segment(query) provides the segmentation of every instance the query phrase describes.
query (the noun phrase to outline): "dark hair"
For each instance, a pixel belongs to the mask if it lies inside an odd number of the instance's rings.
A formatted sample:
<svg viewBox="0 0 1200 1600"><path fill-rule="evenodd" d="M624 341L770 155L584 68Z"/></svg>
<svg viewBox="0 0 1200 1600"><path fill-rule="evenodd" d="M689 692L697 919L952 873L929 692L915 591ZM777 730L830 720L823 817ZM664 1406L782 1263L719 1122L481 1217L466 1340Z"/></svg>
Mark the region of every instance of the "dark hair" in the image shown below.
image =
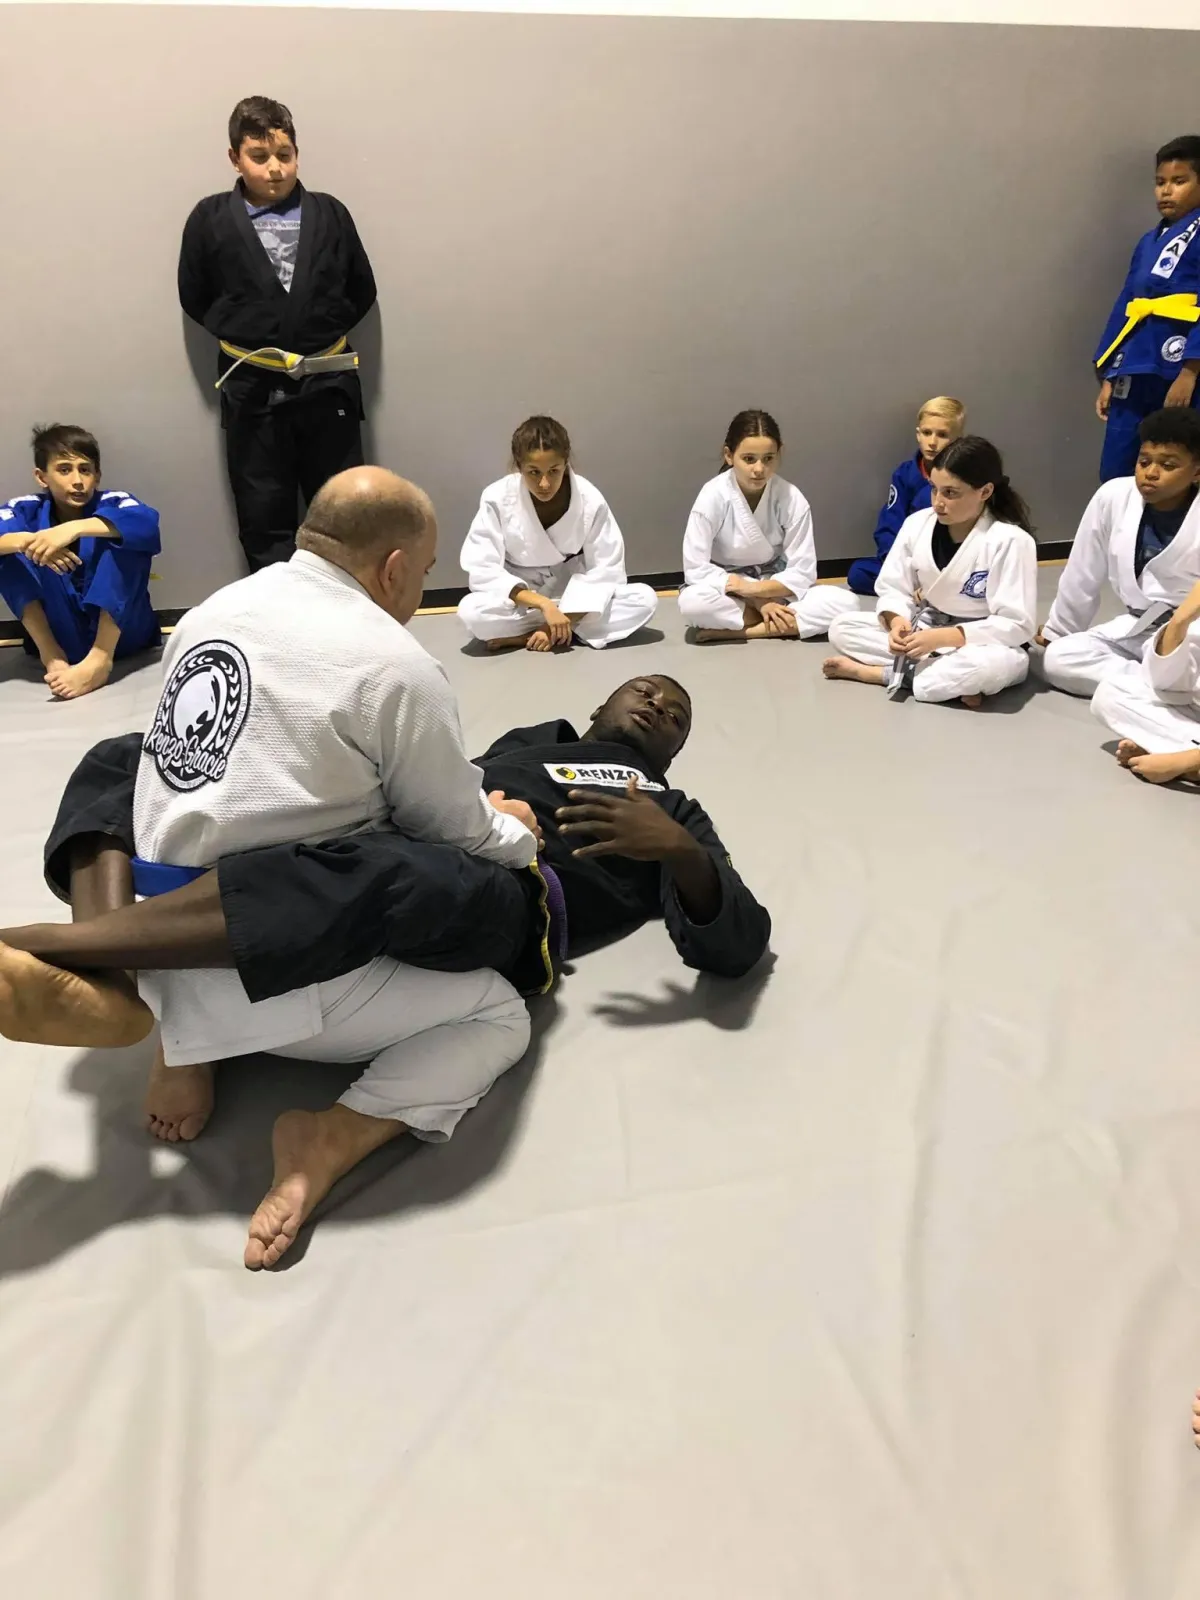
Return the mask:
<svg viewBox="0 0 1200 1600"><path fill-rule="evenodd" d="M82 457L92 463L99 473L101 467L100 452L97 440L91 433L80 426L56 423L51 425L35 425L31 439L35 467L43 471L52 460L68 456Z"/></svg>
<svg viewBox="0 0 1200 1600"><path fill-rule="evenodd" d="M1138 430L1139 441L1143 444L1176 445L1200 462L1200 414L1190 407L1174 407L1161 409L1150 414L1143 419Z"/></svg>
<svg viewBox="0 0 1200 1600"><path fill-rule="evenodd" d="M564 426L553 418L542 415L537 415L524 420L513 433L511 443L511 455L513 466L518 467L534 451L552 451L570 463L571 445L568 433Z"/></svg>
<svg viewBox="0 0 1200 1600"><path fill-rule="evenodd" d="M769 437L779 449L782 443L779 425L769 413L758 409L748 409L738 413L729 426L725 439L725 449L734 454L745 439L751 437ZM730 470L730 463L724 463L723 470Z"/></svg>
<svg viewBox="0 0 1200 1600"><path fill-rule="evenodd" d="M1185 135L1171 140L1157 151L1155 158L1156 168L1166 162L1180 162L1190 165L1200 178L1200 135Z"/></svg>
<svg viewBox="0 0 1200 1600"><path fill-rule="evenodd" d="M239 153L243 142L250 137L266 138L274 129L285 133L295 146L296 142L295 126L289 109L282 103L265 96L255 95L241 100L235 107L230 117L228 130L230 148Z"/></svg>
<svg viewBox="0 0 1200 1600"><path fill-rule="evenodd" d="M1033 529L1029 508L1005 475L1001 456L995 446L980 436L964 435L943 448L931 463L930 470L940 469L948 472L974 488L979 489L990 483L994 492L987 503L996 520L1014 524L1032 535Z"/></svg>

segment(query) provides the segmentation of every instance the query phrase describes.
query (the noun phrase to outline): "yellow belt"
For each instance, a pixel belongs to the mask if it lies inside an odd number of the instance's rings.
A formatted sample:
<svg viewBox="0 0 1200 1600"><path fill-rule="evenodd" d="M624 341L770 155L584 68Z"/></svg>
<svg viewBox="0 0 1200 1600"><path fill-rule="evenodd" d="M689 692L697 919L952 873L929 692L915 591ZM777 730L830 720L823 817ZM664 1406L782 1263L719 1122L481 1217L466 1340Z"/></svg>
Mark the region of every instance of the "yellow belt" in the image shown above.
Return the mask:
<svg viewBox="0 0 1200 1600"><path fill-rule="evenodd" d="M319 371L324 363L330 362L328 370L350 370L358 367L358 352L347 352L347 336L342 336L327 348L314 354L305 356L275 347L264 347L254 350L246 350L224 340L220 340L220 349L235 362L216 382L218 390L235 368L244 363L262 369L279 372L298 377L310 371ZM337 358L336 365L331 358Z"/></svg>
<svg viewBox="0 0 1200 1600"><path fill-rule="evenodd" d="M1117 349L1134 329L1144 320L1152 315L1188 323L1200 323L1200 306L1195 293L1179 293L1159 298L1136 298L1127 303L1125 309L1126 323L1110 346L1096 362L1097 368L1103 368Z"/></svg>

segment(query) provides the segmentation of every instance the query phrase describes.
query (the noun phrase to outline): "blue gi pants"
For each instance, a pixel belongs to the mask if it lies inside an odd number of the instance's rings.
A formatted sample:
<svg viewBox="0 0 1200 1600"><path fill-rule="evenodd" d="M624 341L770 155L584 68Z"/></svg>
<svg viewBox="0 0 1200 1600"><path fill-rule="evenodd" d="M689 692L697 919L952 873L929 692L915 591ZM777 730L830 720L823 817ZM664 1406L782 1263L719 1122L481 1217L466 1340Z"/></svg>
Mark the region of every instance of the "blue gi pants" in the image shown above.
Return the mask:
<svg viewBox="0 0 1200 1600"><path fill-rule="evenodd" d="M72 666L83 660L95 643L100 612L108 612L121 631L115 656L120 658L160 644L161 636L148 593L152 556L128 551L112 542L88 563L91 570L80 588L75 581L87 568L64 574L37 565L18 553L0 557L0 596L18 619L29 605L40 600L52 631ZM31 642L26 638L26 649L32 651Z"/></svg>

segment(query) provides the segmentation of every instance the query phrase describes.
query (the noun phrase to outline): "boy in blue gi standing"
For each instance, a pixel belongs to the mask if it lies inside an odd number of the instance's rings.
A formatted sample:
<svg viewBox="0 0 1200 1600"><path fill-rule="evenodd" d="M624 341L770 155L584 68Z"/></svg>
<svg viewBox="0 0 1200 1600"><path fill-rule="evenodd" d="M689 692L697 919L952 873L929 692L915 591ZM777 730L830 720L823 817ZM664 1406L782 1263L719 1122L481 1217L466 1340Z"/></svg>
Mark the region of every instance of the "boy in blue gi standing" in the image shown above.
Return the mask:
<svg viewBox="0 0 1200 1600"><path fill-rule="evenodd" d="M1170 140L1156 154L1155 193L1161 222L1143 236L1135 248L1127 278L1110 315L1096 352L1095 364L1102 381L1096 404L1097 415L1107 424L1100 468L1100 481L1133 475L1139 449L1139 425L1146 416L1164 407L1193 405L1200 366L1200 145L1200 134Z"/></svg>
<svg viewBox="0 0 1200 1600"><path fill-rule="evenodd" d="M160 550L159 513L123 491L100 491L100 451L95 436L78 426L56 424L33 432L34 474L39 493L15 497L0 508L0 597L23 625L27 652L36 651L45 669L45 681L58 699L73 699L104 686L116 659L157 646L162 639L149 594L152 559Z"/></svg>

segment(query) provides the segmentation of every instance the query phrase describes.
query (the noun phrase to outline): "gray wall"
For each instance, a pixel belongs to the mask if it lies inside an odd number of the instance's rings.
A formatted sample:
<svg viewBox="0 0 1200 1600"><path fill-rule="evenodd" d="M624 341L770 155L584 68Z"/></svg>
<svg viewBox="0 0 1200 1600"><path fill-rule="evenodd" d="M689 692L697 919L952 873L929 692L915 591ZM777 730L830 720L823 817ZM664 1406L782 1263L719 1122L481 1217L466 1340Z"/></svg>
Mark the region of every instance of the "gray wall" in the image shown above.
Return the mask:
<svg viewBox="0 0 1200 1600"><path fill-rule="evenodd" d="M735 409L765 404L784 425L788 472L812 499L822 557L863 551L889 469L909 445L913 405L938 390L965 397L973 426L999 442L1047 540L1068 536L1093 484L1099 444L1088 358L1137 233L1151 222L1150 158L1157 143L1185 129L1200 67L1200 34L1046 28L412 13L377 11L0 5L0 57L6 64L1 181L8 215L0 241L0 485L15 493L28 481L27 431L32 420L82 420L102 435L109 484L130 486L165 512L159 605L191 604L241 571L220 456L207 338L188 336L173 293L178 232L192 202L229 181L222 126L244 92L272 92L296 113L306 183L336 192L353 210L379 276L382 314L365 327L374 458L412 475L435 495L444 536L433 584L461 583L456 552L481 486L504 469L509 431L529 411L550 410L570 426L582 471L602 485L626 533L631 571L675 569L686 512ZM68 40L70 59L88 63L88 104L71 110L46 100L48 64ZM239 67L268 34L274 70Z"/></svg>

